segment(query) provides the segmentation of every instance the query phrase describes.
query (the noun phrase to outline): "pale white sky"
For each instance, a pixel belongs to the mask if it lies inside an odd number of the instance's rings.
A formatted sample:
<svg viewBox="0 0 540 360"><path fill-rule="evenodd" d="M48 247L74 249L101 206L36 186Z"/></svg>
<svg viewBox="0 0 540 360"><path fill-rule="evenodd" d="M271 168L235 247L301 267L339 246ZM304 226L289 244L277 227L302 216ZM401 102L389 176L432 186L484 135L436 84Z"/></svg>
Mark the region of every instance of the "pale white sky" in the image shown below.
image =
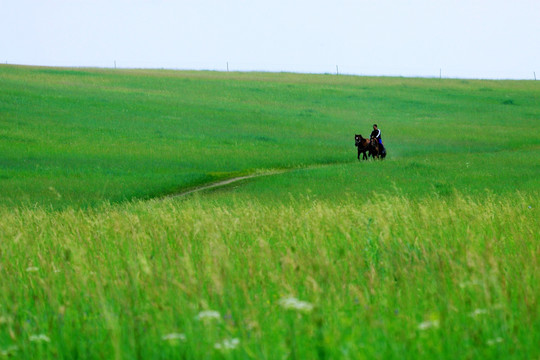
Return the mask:
<svg viewBox="0 0 540 360"><path fill-rule="evenodd" d="M532 79L534 71L540 80L540 0L331 0L113 0L0 0L0 63L60 66L84 66L113 67L115 60L118 67L128 67L225 70L228 61L230 70L250 70L334 73L338 64L340 73L368 75L438 76L441 68L443 77Z"/></svg>

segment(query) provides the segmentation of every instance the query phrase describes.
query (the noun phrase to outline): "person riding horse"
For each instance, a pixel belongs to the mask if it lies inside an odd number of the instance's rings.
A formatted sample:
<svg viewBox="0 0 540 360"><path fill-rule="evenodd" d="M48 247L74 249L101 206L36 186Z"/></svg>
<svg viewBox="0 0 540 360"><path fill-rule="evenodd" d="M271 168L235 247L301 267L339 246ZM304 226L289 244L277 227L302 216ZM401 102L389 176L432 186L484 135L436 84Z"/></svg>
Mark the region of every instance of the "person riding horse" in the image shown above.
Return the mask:
<svg viewBox="0 0 540 360"><path fill-rule="evenodd" d="M386 151L382 141L381 132L380 128L379 130L377 124L373 124L373 130L370 136L370 138L375 138L379 144L379 145L381 149L381 153L386 153Z"/></svg>

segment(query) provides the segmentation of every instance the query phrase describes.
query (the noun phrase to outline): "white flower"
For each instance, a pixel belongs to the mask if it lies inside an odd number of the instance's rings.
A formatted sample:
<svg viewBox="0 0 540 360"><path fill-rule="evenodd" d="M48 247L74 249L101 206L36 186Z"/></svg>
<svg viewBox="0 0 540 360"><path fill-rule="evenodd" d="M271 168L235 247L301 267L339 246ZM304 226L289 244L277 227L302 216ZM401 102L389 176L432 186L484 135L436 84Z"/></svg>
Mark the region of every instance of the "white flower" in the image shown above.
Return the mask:
<svg viewBox="0 0 540 360"><path fill-rule="evenodd" d="M186 341L186 335L182 333L171 333L162 336L162 340L166 340L173 341L175 340Z"/></svg>
<svg viewBox="0 0 540 360"><path fill-rule="evenodd" d="M39 271L39 268L37 267L31 266L33 267L29 267L25 270L28 272L35 272Z"/></svg>
<svg viewBox="0 0 540 360"><path fill-rule="evenodd" d="M430 321L425 321L419 324L417 329L422 331L425 330L432 328L439 328L439 321L437 320L434 320Z"/></svg>
<svg viewBox="0 0 540 360"><path fill-rule="evenodd" d="M50 338L44 334L40 334L36 335L31 335L29 339L30 341L35 342L50 342Z"/></svg>
<svg viewBox="0 0 540 360"><path fill-rule="evenodd" d="M459 283L459 287L463 289L464 288L471 286L479 286L482 284L477 281L465 281L467 282L463 282Z"/></svg>
<svg viewBox="0 0 540 360"><path fill-rule="evenodd" d="M230 350L234 349L239 345L240 341L238 338L234 338L230 339L225 339L220 343L216 343L214 344L214 348L220 350Z"/></svg>
<svg viewBox="0 0 540 360"><path fill-rule="evenodd" d="M492 339L487 340L487 344L488 346L492 346L498 343L500 343L504 340L500 337L496 337L498 338Z"/></svg>
<svg viewBox="0 0 540 360"><path fill-rule="evenodd" d="M10 357L14 355L18 350L18 348L16 345L12 345L5 349L0 350L0 356L5 357Z"/></svg>
<svg viewBox="0 0 540 360"><path fill-rule="evenodd" d="M211 320L215 319L216 320L220 320L221 318L221 316L219 312L211 310L207 310L199 313L196 317L196 319L200 321L203 320Z"/></svg>
<svg viewBox="0 0 540 360"><path fill-rule="evenodd" d="M287 297L279 300L279 305L286 309L294 310L307 313L312 311L314 307L311 303L299 300L297 298L293 297Z"/></svg>
<svg viewBox="0 0 540 360"><path fill-rule="evenodd" d="M486 309L475 309L474 311L469 314L469 316L474 317L476 317L480 315L486 314L489 311Z"/></svg>

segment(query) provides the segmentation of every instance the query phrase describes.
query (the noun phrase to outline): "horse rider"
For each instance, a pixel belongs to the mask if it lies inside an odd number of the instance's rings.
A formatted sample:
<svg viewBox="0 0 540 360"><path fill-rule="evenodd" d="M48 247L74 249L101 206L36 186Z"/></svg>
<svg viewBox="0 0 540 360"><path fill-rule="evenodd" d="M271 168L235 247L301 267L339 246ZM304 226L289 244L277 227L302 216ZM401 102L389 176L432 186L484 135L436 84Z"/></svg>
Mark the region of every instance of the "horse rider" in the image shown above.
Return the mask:
<svg viewBox="0 0 540 360"><path fill-rule="evenodd" d="M382 142L381 134L381 130L379 129L378 128L377 124L373 124L373 130L371 133L370 138L376 138L379 143L381 147L382 152L386 151L385 150L385 148Z"/></svg>

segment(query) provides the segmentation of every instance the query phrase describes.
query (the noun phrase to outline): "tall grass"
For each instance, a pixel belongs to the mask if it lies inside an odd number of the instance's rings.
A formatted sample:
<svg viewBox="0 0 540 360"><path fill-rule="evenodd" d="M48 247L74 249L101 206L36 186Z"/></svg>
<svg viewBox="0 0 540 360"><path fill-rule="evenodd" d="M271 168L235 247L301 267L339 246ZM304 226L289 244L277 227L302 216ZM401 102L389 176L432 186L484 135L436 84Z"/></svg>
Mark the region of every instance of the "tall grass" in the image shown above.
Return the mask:
<svg viewBox="0 0 540 360"><path fill-rule="evenodd" d="M540 338L539 297L539 219L537 197L520 193L476 198L464 196L428 197L415 201L401 196L380 196L336 202L301 199L288 203L239 200L227 204L198 197L142 202L83 210L72 208L55 212L41 208L0 208L0 252L3 259L0 268L0 352L20 358L69 359L113 358L117 359L224 358L366 359L371 358L538 358Z"/></svg>

